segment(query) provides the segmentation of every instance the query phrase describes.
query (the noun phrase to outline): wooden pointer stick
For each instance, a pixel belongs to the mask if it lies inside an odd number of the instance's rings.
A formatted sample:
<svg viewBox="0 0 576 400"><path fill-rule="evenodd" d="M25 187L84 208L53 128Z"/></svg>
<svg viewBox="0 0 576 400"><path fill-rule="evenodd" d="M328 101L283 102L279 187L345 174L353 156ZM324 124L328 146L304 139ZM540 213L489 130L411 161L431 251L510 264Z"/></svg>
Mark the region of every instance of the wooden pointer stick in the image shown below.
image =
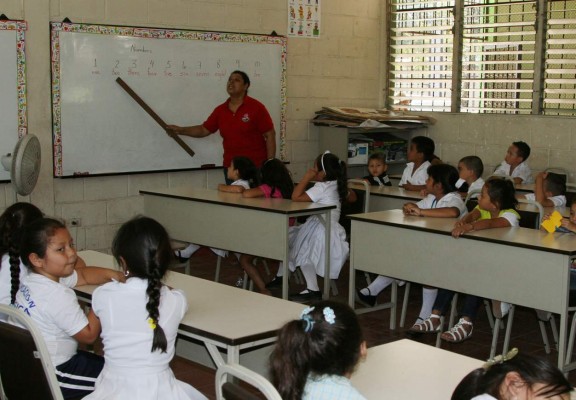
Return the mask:
<svg viewBox="0 0 576 400"><path fill-rule="evenodd" d="M166 130L167 124L146 104L119 76L116 81L146 112L162 127L162 129ZM177 135L171 136L192 158L195 154L193 150Z"/></svg>

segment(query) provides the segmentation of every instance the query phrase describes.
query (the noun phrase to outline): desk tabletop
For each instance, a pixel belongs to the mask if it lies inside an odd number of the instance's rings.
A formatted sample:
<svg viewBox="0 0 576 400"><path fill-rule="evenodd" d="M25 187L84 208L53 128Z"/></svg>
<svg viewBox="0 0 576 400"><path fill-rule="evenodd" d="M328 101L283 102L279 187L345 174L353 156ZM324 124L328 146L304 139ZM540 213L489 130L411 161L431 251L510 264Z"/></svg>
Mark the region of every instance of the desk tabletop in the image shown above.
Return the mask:
<svg viewBox="0 0 576 400"><path fill-rule="evenodd" d="M466 239L486 241L506 245L529 248L555 253L576 255L576 236L568 233L549 233L539 230L517 227L519 228L501 228L476 231L465 234L459 240ZM394 226L402 228L433 232L444 235L450 235L457 218L430 218L404 215L402 210L389 210L371 213L350 215L350 219L378 224Z"/></svg>
<svg viewBox="0 0 576 400"><path fill-rule="evenodd" d="M383 398L394 400L414 399L441 400L449 399L457 384L471 371L482 366L484 361L475 359L406 339L402 339L391 343L369 348L366 360L360 363L356 371L351 378L352 383L367 399L376 399Z"/></svg>
<svg viewBox="0 0 576 400"><path fill-rule="evenodd" d="M169 270L164 280L167 285L185 292L188 302L188 310L181 323L180 330L231 345L238 345L275 336L277 331L288 321L298 318L305 305L300 304L248 291L180 273ZM94 251L80 251L79 256L83 258L87 265L113 268L118 269L112 256ZM75 288L90 297L97 285L87 285Z"/></svg>
<svg viewBox="0 0 576 400"><path fill-rule="evenodd" d="M407 201L419 201L426 196L421 195L419 191L409 191L399 187L395 186L370 186L370 194L375 196L379 196L399 198L404 199ZM349 185L349 187L360 190L364 190L365 189L363 185L355 183Z"/></svg>
<svg viewBox="0 0 576 400"><path fill-rule="evenodd" d="M179 187L170 189L154 190L141 190L140 194L200 202L225 205L229 206L252 209L276 213L288 214L296 214L308 211L323 211L336 208L336 206L310 202L295 202L287 199L267 198L245 198L239 193L229 193L211 189L184 187Z"/></svg>

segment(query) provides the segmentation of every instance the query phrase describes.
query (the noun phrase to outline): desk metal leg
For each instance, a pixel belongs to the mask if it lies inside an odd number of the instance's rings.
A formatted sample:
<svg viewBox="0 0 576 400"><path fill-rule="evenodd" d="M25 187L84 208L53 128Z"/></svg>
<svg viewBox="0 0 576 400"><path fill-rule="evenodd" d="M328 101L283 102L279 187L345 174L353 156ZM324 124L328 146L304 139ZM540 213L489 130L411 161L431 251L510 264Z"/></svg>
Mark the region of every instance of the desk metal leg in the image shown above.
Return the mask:
<svg viewBox="0 0 576 400"><path fill-rule="evenodd" d="M331 227L331 213L329 209L325 214L324 220L325 234L325 265L324 284L323 299L325 300L329 299L330 293L330 261Z"/></svg>
<svg viewBox="0 0 576 400"><path fill-rule="evenodd" d="M226 362L222 357L218 349L218 347L211 343L206 343L205 341L205 345L212 359L215 364L217 369L226 364ZM230 349L228 349L228 362L231 362L230 359L231 358L230 353Z"/></svg>
<svg viewBox="0 0 576 400"><path fill-rule="evenodd" d="M289 258L289 218L286 221L286 241L282 263L283 272L282 293L282 298L286 300L288 299L289 279L288 256Z"/></svg>
<svg viewBox="0 0 576 400"><path fill-rule="evenodd" d="M356 271L354 263L354 246L352 246L352 242L350 240L350 245L349 268L349 294L348 303L351 308L355 310L355 300L356 282L355 284L356 276Z"/></svg>

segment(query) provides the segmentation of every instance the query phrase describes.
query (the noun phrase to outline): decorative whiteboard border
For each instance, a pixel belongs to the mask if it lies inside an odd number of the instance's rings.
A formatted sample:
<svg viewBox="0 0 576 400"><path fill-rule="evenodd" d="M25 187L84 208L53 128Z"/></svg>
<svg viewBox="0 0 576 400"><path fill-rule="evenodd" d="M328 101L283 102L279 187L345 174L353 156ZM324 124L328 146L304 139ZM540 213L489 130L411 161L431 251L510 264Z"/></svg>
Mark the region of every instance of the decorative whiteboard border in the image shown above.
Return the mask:
<svg viewBox="0 0 576 400"><path fill-rule="evenodd" d="M66 23L51 23L51 60L52 82L53 138L54 166L54 176L63 176L62 165L61 109L60 76L60 53L59 32L87 33L107 35L128 36L143 38L174 39L227 42L266 44L274 44L282 46L281 64L282 68L281 79L280 146L280 160L287 160L285 140L286 128L286 112L287 108L286 97L286 49L287 41L286 37L278 36L238 33L225 33L201 31L119 26Z"/></svg>
<svg viewBox="0 0 576 400"><path fill-rule="evenodd" d="M18 137L21 137L27 133L27 97L26 74L25 41L25 32L27 29L27 23L23 21L2 20L4 21L0 21L0 30L16 30L17 79L18 112Z"/></svg>

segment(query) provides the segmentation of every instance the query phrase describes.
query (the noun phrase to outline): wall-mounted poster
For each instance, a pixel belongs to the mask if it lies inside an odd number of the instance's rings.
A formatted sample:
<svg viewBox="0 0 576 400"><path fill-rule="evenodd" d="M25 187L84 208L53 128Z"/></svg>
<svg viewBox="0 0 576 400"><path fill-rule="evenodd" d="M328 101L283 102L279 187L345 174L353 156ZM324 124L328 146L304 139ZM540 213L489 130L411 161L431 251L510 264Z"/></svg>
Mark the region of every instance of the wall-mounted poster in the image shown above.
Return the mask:
<svg viewBox="0 0 576 400"><path fill-rule="evenodd" d="M321 19L321 0L288 0L288 36L295 37L316 38L320 37L321 27L320 23Z"/></svg>

